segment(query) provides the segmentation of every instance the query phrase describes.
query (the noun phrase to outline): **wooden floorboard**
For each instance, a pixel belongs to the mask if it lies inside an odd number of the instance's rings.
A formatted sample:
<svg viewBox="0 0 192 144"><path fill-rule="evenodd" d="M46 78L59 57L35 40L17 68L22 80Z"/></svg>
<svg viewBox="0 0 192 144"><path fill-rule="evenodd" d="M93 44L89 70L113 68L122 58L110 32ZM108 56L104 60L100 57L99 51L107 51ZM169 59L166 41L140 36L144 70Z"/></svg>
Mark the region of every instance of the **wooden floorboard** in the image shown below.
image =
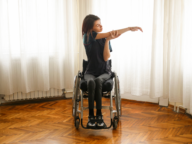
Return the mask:
<svg viewBox="0 0 192 144"><path fill-rule="evenodd" d="M7 143L14 144L71 144L75 143L82 144L102 144L121 143L130 144L134 143L143 144L192 144L192 120L186 115L182 113L177 113L173 111L172 107L161 107L157 104L125 100L122 100L122 112L123 114L120 118L117 129L113 130L112 128L104 130L91 130L83 129L80 125L79 130L75 129L72 113L72 99L67 99L65 100L58 100L40 103L25 104L19 105L10 105L0 106L0 144L5 144ZM109 110L102 110L105 122L109 127L110 121L110 115ZM85 126L88 119L88 110L84 110L83 122ZM110 102L109 99L103 98L102 103L103 106L109 106ZM88 102L86 98L84 101L84 106L88 106Z"/></svg>

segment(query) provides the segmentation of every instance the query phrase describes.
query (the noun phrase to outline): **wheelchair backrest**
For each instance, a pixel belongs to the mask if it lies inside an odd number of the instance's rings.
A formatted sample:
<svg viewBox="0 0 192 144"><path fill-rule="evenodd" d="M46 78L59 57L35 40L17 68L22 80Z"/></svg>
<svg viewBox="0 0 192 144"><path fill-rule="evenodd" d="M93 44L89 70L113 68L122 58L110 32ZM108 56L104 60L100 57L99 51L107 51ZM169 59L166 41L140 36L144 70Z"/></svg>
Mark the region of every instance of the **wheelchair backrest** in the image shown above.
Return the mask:
<svg viewBox="0 0 192 144"><path fill-rule="evenodd" d="M82 73L84 77L84 73L88 64L88 61L87 61L83 59L83 70ZM111 62L112 64L111 59L107 61L107 66L108 64L111 68Z"/></svg>

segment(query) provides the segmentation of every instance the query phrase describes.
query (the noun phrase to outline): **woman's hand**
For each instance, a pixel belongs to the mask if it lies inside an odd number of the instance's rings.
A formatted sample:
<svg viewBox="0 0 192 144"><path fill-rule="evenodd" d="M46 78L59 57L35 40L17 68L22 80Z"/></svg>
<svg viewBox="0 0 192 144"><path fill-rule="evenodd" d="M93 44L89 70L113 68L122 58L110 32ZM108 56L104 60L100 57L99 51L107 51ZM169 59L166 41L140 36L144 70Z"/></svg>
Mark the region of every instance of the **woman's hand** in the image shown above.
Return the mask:
<svg viewBox="0 0 192 144"><path fill-rule="evenodd" d="M109 33L112 35L117 35L118 33L118 31L117 30L113 30Z"/></svg>
<svg viewBox="0 0 192 144"><path fill-rule="evenodd" d="M110 36L105 39L107 40L109 40L117 38L122 34L118 34L118 33L117 29L115 32L114 30L110 32Z"/></svg>
<svg viewBox="0 0 192 144"><path fill-rule="evenodd" d="M143 32L142 28L140 27L130 27L128 28L132 31L136 31L139 30Z"/></svg>

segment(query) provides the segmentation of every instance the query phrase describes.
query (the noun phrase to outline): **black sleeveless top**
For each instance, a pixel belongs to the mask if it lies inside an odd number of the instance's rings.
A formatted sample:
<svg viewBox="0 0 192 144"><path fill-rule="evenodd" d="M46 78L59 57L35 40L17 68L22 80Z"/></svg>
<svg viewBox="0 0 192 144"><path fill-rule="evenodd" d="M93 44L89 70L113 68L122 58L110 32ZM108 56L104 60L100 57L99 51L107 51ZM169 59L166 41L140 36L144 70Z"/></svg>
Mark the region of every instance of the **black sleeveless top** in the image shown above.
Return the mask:
<svg viewBox="0 0 192 144"><path fill-rule="evenodd" d="M99 39L95 39L95 38L97 34L96 32L92 31L92 36L90 33L89 38L88 42L87 40L87 35L85 32L83 39L83 43L86 51L87 59L88 57L88 62L87 67L85 71L85 74L91 74L97 77L101 75L102 74L106 73L110 75L111 75L111 68L109 64L109 61L104 61L103 55L104 47L106 39L105 38ZM109 40L109 47L111 53L112 51L111 45Z"/></svg>

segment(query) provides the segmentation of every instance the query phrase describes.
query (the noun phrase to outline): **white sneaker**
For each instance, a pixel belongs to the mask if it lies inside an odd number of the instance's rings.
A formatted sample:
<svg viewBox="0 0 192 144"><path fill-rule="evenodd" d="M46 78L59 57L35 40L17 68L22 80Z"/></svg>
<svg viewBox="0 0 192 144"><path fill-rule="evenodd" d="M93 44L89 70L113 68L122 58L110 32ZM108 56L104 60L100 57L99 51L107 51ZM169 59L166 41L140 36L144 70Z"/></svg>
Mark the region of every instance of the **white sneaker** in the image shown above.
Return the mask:
<svg viewBox="0 0 192 144"><path fill-rule="evenodd" d="M90 121L95 119L94 116L89 116L88 119L87 127L95 127L97 125L94 123Z"/></svg>
<svg viewBox="0 0 192 144"><path fill-rule="evenodd" d="M97 116L98 121L99 120L102 120L102 122L97 122L97 127L101 128L105 127L105 124L103 120L103 116L101 115Z"/></svg>

